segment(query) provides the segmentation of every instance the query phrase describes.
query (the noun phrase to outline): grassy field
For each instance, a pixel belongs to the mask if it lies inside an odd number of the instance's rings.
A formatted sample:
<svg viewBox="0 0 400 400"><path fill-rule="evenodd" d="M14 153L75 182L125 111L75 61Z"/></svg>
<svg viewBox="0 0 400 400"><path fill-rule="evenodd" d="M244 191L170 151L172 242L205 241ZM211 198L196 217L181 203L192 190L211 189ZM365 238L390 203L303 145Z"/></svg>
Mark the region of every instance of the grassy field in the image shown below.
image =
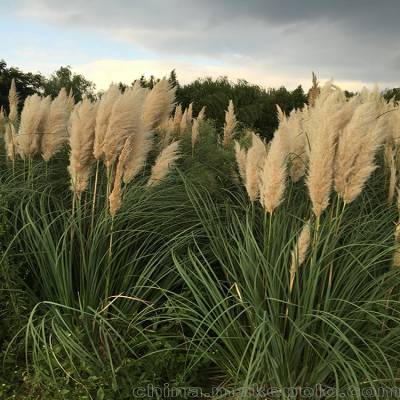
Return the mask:
<svg viewBox="0 0 400 400"><path fill-rule="evenodd" d="M0 291L1 305L0 338L3 357L0 398L65 399L196 398L204 397L301 399L310 398L392 398L400 379L400 239L397 178L400 162L397 143L400 133L400 112L394 102L386 102L378 91L364 91L348 99L333 82L311 88L308 104L286 116L278 107L279 127L270 143L266 143L255 133L239 127L232 101L227 107L225 129L218 131L203 109L198 116L174 103L174 89L163 79L151 91L136 85L122 93L113 85L95 104L87 98L76 105L64 90L55 98L28 97L20 114L16 89L11 87L9 112L2 112L1 130L4 140L0 160ZM175 393L159 394L162 388L176 389Z"/></svg>

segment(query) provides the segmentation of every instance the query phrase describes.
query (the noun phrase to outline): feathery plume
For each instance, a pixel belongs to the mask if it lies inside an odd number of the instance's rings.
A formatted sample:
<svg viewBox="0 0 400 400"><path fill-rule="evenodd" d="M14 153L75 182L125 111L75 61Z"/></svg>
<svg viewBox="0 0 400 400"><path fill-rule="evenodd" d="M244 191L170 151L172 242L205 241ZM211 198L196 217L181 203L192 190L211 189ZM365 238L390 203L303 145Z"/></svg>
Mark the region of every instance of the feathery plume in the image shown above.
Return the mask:
<svg viewBox="0 0 400 400"><path fill-rule="evenodd" d="M292 291L294 283L295 276L298 269L304 262L309 248L310 240L310 222L308 221L303 227L300 233L295 246L291 253L290 281L290 292Z"/></svg>
<svg viewBox="0 0 400 400"><path fill-rule="evenodd" d="M180 131L180 126L182 118L182 106L179 104L178 104L175 109L174 118L174 132L179 133Z"/></svg>
<svg viewBox="0 0 400 400"><path fill-rule="evenodd" d="M15 159L16 148L15 141L15 128L13 124L7 123L5 126L4 138L5 144L5 148L7 155L8 159L12 161Z"/></svg>
<svg viewBox="0 0 400 400"><path fill-rule="evenodd" d="M368 101L357 108L351 120L340 135L335 162L335 189L339 196L342 197L345 203L350 203L360 194L367 179L376 168L374 161L375 154L382 141L383 136L384 122L380 121L376 119L378 113L375 101Z"/></svg>
<svg viewBox="0 0 400 400"><path fill-rule="evenodd" d="M280 204L282 202L285 189L286 173L286 159L287 151L284 140L283 135L276 132L276 133L271 143L269 150L265 159L261 174L260 191L260 202L266 211L271 214Z"/></svg>
<svg viewBox="0 0 400 400"><path fill-rule="evenodd" d="M197 119L194 119L193 121L191 138L192 148L192 152L194 151L194 147L198 140L199 134L199 123Z"/></svg>
<svg viewBox="0 0 400 400"><path fill-rule="evenodd" d="M223 136L223 145L226 146L231 142L237 123L236 117L234 112L234 108L233 101L229 100L228 110L226 111L225 116L225 122Z"/></svg>
<svg viewBox="0 0 400 400"><path fill-rule="evenodd" d="M81 102L76 105L71 116L70 149L70 154L68 170L71 178L71 190L75 192L78 197L86 190L94 160L93 153L93 147L95 131L96 109L96 105L92 104L88 98L84 98Z"/></svg>
<svg viewBox="0 0 400 400"><path fill-rule="evenodd" d="M244 184L246 183L246 171L247 153L245 149L240 146L239 142L235 140L234 143L235 155L237 166L238 166L239 174Z"/></svg>
<svg viewBox="0 0 400 400"><path fill-rule="evenodd" d="M176 162L180 155L178 154L179 141L175 141L162 150L156 160L154 165L152 169L151 175L147 183L148 187L157 185L165 178L168 173L174 166Z"/></svg>
<svg viewBox="0 0 400 400"><path fill-rule="evenodd" d="M129 183L140 171L145 165L148 154L152 148L153 142L153 134L149 131L145 131L142 129L136 134L129 138L129 139L126 143L126 145L129 150L129 154L124 162L124 168L123 179L124 183Z"/></svg>
<svg viewBox="0 0 400 400"><path fill-rule="evenodd" d="M67 94L65 88L62 88L56 98L50 104L48 116L44 129L44 133L41 138L41 150L43 159L47 161L59 151L60 151L68 139L68 133L67 128L70 114L69 110Z"/></svg>
<svg viewBox="0 0 400 400"><path fill-rule="evenodd" d="M103 148L104 144L104 138L105 138L111 114L114 104L118 98L121 94L118 85L112 84L109 88L103 95L100 99L96 119L95 131L94 150L93 148L94 157L98 160L102 158L104 154Z"/></svg>
<svg viewBox="0 0 400 400"><path fill-rule="evenodd" d="M137 134L142 128L142 115L143 103L145 92L140 86L139 84L135 84L132 88L128 89L120 96L113 105L109 122L104 140L104 145L103 147L105 163L109 167L112 163L119 155L128 136Z"/></svg>
<svg viewBox="0 0 400 400"><path fill-rule="evenodd" d="M319 85L317 78L314 72L312 72L312 86L309 91L308 94L308 104L310 107L314 107L317 96L318 98L319 90L320 90L318 85Z"/></svg>
<svg viewBox="0 0 400 400"><path fill-rule="evenodd" d="M179 129L180 134L182 134L186 131L188 123L187 114L187 109L185 109L182 116L180 124Z"/></svg>
<svg viewBox="0 0 400 400"><path fill-rule="evenodd" d="M206 108L204 105L198 114L197 119L199 121L200 121L204 120L205 116L205 112Z"/></svg>
<svg viewBox="0 0 400 400"><path fill-rule="evenodd" d="M19 97L16 88L15 79L13 78L11 82L8 99L9 99L9 113L8 118L10 123L14 124L16 122L18 114L18 109Z"/></svg>
<svg viewBox="0 0 400 400"><path fill-rule="evenodd" d="M190 124L192 123L193 115L193 103L190 103L187 110L187 123Z"/></svg>
<svg viewBox="0 0 400 400"><path fill-rule="evenodd" d="M333 171L336 142L338 133L333 122L334 115L333 110L336 110L337 98L337 93L332 92L332 87L330 82L321 89L321 94L317 99L314 106L310 111L309 116L306 122L306 128L309 145L308 149L309 165L307 179L306 180L314 214L319 217L329 204L333 181Z"/></svg>
<svg viewBox="0 0 400 400"><path fill-rule="evenodd" d="M143 107L143 129L146 131L154 130L160 124L167 120L174 106L176 88L171 86L169 82L165 79L160 80L146 96Z"/></svg>
<svg viewBox="0 0 400 400"><path fill-rule="evenodd" d="M18 151L22 157L31 157L36 154L39 150L40 136L38 130L41 120L42 112L41 108L42 100L40 96L36 94L27 97L25 100L23 109L21 115L21 121L18 133L16 137Z"/></svg>
<svg viewBox="0 0 400 400"><path fill-rule="evenodd" d="M265 158L267 153L266 152L265 144L256 134L252 133L252 145L249 149L247 153L245 153L246 160L245 169L245 187L251 202L257 200L259 194L260 172ZM240 167L239 170L240 173Z"/></svg>
<svg viewBox="0 0 400 400"><path fill-rule="evenodd" d="M72 89L70 89L67 99L67 103L66 101L68 113L71 114L73 110L75 105L75 101Z"/></svg>
<svg viewBox="0 0 400 400"><path fill-rule="evenodd" d="M396 185L397 177L396 164L393 149L391 145L390 147L391 149L389 157L389 179L388 200L388 205L392 205L394 197Z"/></svg>

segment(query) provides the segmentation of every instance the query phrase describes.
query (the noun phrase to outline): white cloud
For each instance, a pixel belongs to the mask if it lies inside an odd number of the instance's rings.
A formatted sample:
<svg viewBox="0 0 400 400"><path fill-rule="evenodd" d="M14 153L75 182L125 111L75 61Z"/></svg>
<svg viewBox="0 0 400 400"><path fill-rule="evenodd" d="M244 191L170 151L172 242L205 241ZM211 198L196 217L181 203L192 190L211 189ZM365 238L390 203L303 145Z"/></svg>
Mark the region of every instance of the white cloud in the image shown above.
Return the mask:
<svg viewBox="0 0 400 400"><path fill-rule="evenodd" d="M187 83L199 77L205 77L209 76L215 78L219 76L225 76L234 81L238 79L245 79L251 83L257 84L266 88L273 87L285 86L292 89L301 84L305 90L310 86L310 79L306 79L300 75L275 74L271 73L259 66L242 66L222 64L198 64L188 61L177 61L174 59L146 59L126 61L128 60L104 59L95 61L75 67L74 72L80 73L89 79L95 82L97 88L102 90L107 89L112 82L122 82L130 85L135 78L139 78L143 74L147 77L153 75L157 77L168 76L171 70L175 69L177 73L178 79L181 83ZM364 86L371 86L371 83L353 80L344 80L336 82L345 89L350 90L358 90ZM322 83L331 77L319 77Z"/></svg>

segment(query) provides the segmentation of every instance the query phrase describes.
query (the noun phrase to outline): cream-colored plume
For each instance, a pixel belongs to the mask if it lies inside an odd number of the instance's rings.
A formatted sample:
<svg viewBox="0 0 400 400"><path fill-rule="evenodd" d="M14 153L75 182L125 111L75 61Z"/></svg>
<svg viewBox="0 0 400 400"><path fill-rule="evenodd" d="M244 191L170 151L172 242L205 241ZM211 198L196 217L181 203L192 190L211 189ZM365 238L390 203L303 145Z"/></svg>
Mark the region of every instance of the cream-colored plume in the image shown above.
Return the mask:
<svg viewBox="0 0 400 400"><path fill-rule="evenodd" d="M104 154L103 145L104 147L104 138L105 138L111 114L114 104L121 95L118 85L112 84L106 92L104 93L99 102L97 114L96 118L95 133L94 147L93 151L94 153L94 157L98 160L102 158Z"/></svg>
<svg viewBox="0 0 400 400"><path fill-rule="evenodd" d="M280 120L278 131L282 131L282 134L287 137L286 143L288 152L289 174L293 182L297 182L304 176L306 167L307 158L306 143L307 143L306 136L303 127L303 120L308 110L306 109L302 111L298 110L293 110L287 118L283 113L280 115L278 110L279 121Z"/></svg>
<svg viewBox="0 0 400 400"><path fill-rule="evenodd" d="M205 119L205 114L206 108L204 105L198 114L197 119L199 121L201 121Z"/></svg>
<svg viewBox="0 0 400 400"><path fill-rule="evenodd" d="M179 141L175 141L162 150L156 160L154 165L152 169L151 175L147 183L147 186L154 186L162 182L169 172L175 165L177 160L180 156L178 151L179 145Z"/></svg>
<svg viewBox="0 0 400 400"><path fill-rule="evenodd" d="M247 153L245 153L246 160L245 167L245 187L251 202L256 201L259 195L260 173L263 166L264 161L267 154L264 142L259 138L256 134L252 133L252 144ZM239 170L240 173L240 167Z"/></svg>
<svg viewBox="0 0 400 400"><path fill-rule="evenodd" d="M286 165L287 151L285 139L281 133L276 132L272 141L261 172L260 181L260 202L266 211L271 214L280 204L282 202L285 189L286 179Z"/></svg>
<svg viewBox="0 0 400 400"><path fill-rule="evenodd" d="M16 137L17 146L19 154L24 158L33 156L40 150L40 134L38 130L42 119L42 100L40 96L36 94L28 96L25 100L23 109L21 115L21 120L18 133Z"/></svg>
<svg viewBox="0 0 400 400"><path fill-rule="evenodd" d="M199 135L199 123L197 119L194 119L193 121L192 128L191 139L192 149L192 153L194 150L195 144L197 143Z"/></svg>
<svg viewBox="0 0 400 400"><path fill-rule="evenodd" d="M5 149L7 154L7 158L12 161L15 160L16 150L16 146L15 141L16 143L15 134L15 128L13 124L7 123L5 126L4 138L5 144Z"/></svg>
<svg viewBox="0 0 400 400"><path fill-rule="evenodd" d="M192 123L193 115L193 103L190 103L187 110L187 123L190 125Z"/></svg>
<svg viewBox="0 0 400 400"><path fill-rule="evenodd" d="M141 130L136 134L128 138L126 145L129 150L123 165L123 181L128 184L142 169L145 166L148 155L152 147L153 143L153 136L152 132L148 131Z"/></svg>
<svg viewBox="0 0 400 400"><path fill-rule="evenodd" d="M239 174L244 184L246 183L246 169L247 153L246 149L242 148L239 143L239 142L235 140L234 142L235 156Z"/></svg>
<svg viewBox="0 0 400 400"><path fill-rule="evenodd" d="M19 98L16 88L15 80L13 77L11 84L8 97L9 101L9 112L8 119L11 124L13 124L16 122L18 114L18 110Z"/></svg>
<svg viewBox="0 0 400 400"><path fill-rule="evenodd" d="M103 149L105 162L108 168L119 155L126 140L130 135L134 135L143 130L142 118L143 102L146 92L139 84L135 84L132 88L127 89L116 101L112 109L104 141Z"/></svg>
<svg viewBox="0 0 400 400"><path fill-rule="evenodd" d="M169 82L165 79L160 80L147 95L144 102L143 111L143 129L146 131L152 131L159 125L168 119L174 106L176 88L171 86Z"/></svg>
<svg viewBox="0 0 400 400"><path fill-rule="evenodd" d="M305 122L305 128L307 135L307 144L306 148L308 152L309 162L307 180L307 184L314 214L319 217L329 204L333 181L333 173L334 161L337 137L339 133L337 126L334 122L337 111L340 107L342 95L330 82L322 88L320 95L315 102L315 106L309 110L308 118Z"/></svg>
<svg viewBox="0 0 400 400"><path fill-rule="evenodd" d="M388 159L389 169L389 179L388 198L388 205L392 205L395 193L397 177L397 173L396 164L393 148L391 145L387 147L391 149L388 152L389 161Z"/></svg>
<svg viewBox="0 0 400 400"><path fill-rule="evenodd" d="M317 80L317 78L314 72L312 72L312 86L309 91L308 94L308 103L309 107L314 107L316 99L317 99L320 90L319 87L319 83Z"/></svg>
<svg viewBox="0 0 400 400"><path fill-rule="evenodd" d="M63 87L56 98L50 104L48 117L45 125L44 132L41 138L41 151L43 159L47 161L59 151L60 151L68 140L68 122L70 114L68 102L69 102L66 91Z"/></svg>
<svg viewBox="0 0 400 400"><path fill-rule="evenodd" d="M182 106L179 104L178 104L175 109L174 118L174 131L175 133L179 133L180 132L180 128L182 117Z"/></svg>
<svg viewBox="0 0 400 400"><path fill-rule="evenodd" d="M181 134L185 133L186 130L188 125L187 110L188 109L185 109L182 116L179 128L180 135Z"/></svg>
<svg viewBox="0 0 400 400"><path fill-rule="evenodd" d="M374 161L375 154L381 143L384 137L383 132L385 128L385 120L377 118L379 111L375 100L371 100L360 105L356 110L351 120L344 130L339 139L335 163L335 188L339 196L343 199L345 203L351 203L361 192L365 183L371 174L376 168Z"/></svg>
<svg viewBox="0 0 400 400"><path fill-rule="evenodd" d="M71 116L70 125L70 154L68 170L71 178L71 190L75 192L79 196L86 190L89 180L94 160L93 152L93 148L95 129L96 113L97 109L96 105L91 103L89 99L85 98L75 106Z"/></svg>
<svg viewBox="0 0 400 400"><path fill-rule="evenodd" d="M291 253L290 281L290 286L289 290L292 291L294 283L295 277L299 267L304 263L309 248L310 242L310 225L309 220L303 227L300 233L294 248Z"/></svg>
<svg viewBox="0 0 400 400"><path fill-rule="evenodd" d="M237 123L236 117L235 115L233 102L231 99L229 102L228 109L225 114L225 122L223 136L223 145L226 146L232 141L235 130Z"/></svg>

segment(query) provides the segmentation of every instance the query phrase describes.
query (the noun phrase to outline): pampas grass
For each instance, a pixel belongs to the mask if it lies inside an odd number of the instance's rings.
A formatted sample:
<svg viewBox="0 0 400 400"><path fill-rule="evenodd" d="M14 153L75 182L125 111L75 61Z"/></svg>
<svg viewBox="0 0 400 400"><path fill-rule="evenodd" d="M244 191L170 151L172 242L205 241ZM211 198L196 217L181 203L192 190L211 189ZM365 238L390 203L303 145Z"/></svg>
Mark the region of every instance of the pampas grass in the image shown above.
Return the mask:
<svg viewBox="0 0 400 400"><path fill-rule="evenodd" d="M94 147L93 152L96 160L100 160L104 155L104 141L114 104L121 95L118 85L112 84L114 85L110 85L109 89L104 93L99 102L98 110L96 118L95 133Z"/></svg>
<svg viewBox="0 0 400 400"><path fill-rule="evenodd" d="M175 109L174 117L173 121L174 123L174 129L173 127L174 132L179 133L180 131L180 127L182 119L182 106L179 104L178 104Z"/></svg>
<svg viewBox="0 0 400 400"><path fill-rule="evenodd" d="M322 88L321 97L317 99L314 108L310 109L309 119L307 120L306 127L308 137L309 145L308 151L309 163L307 178L307 184L314 214L319 218L328 205L332 188L333 180L333 171L337 132L331 122L332 110L332 103L324 101L329 97L331 89L329 84Z"/></svg>
<svg viewBox="0 0 400 400"><path fill-rule="evenodd" d="M206 108L207 107L203 106L198 114L197 119L199 121L201 121L205 119L205 114Z"/></svg>
<svg viewBox="0 0 400 400"><path fill-rule="evenodd" d="M285 189L286 179L287 174L286 167L287 148L285 144L285 139L280 131L276 133L272 141L267 155L265 159L260 178L260 201L265 210L266 211L271 214L280 204L282 202Z"/></svg>
<svg viewBox="0 0 400 400"><path fill-rule="evenodd" d="M241 147L239 143L235 139L234 143L235 157L240 177L241 177L243 183L245 184L246 180L246 171L247 151L243 148Z"/></svg>
<svg viewBox="0 0 400 400"><path fill-rule="evenodd" d="M85 98L79 103L75 107L71 116L70 149L70 153L68 170L71 178L71 189L79 198L86 189L88 185L89 180L94 160L93 151L93 147L95 132L96 111L97 111L96 105L91 103L89 99Z"/></svg>
<svg viewBox="0 0 400 400"><path fill-rule="evenodd" d="M160 80L146 96L143 108L143 129L146 131L151 131L168 119L169 116L174 106L175 94L176 88L171 86L171 84L165 79Z"/></svg>
<svg viewBox="0 0 400 400"><path fill-rule="evenodd" d="M192 153L193 155L195 144L197 143L199 136L199 124L198 119L194 119L193 122L192 126L191 139L192 149Z"/></svg>
<svg viewBox="0 0 400 400"><path fill-rule="evenodd" d="M299 267L304 263L309 248L310 242L310 224L308 221L303 227L300 233L294 248L291 253L290 281L289 288L290 292L292 291L294 283L295 277Z"/></svg>
<svg viewBox="0 0 400 400"><path fill-rule="evenodd" d="M388 206L392 205L395 193L397 177L397 173L396 164L393 148L390 144L389 161L388 159L389 165L389 179L388 200Z"/></svg>
<svg viewBox="0 0 400 400"><path fill-rule="evenodd" d="M148 154L152 148L153 142L153 136L152 132L141 130L141 131L128 140L128 144L131 150L125 164L123 178L124 183L129 183L140 171L145 165Z"/></svg>
<svg viewBox="0 0 400 400"><path fill-rule="evenodd" d="M158 156L152 169L150 177L147 183L147 187L154 186L160 184L174 166L177 160L180 156L178 151L179 147L179 141L175 141L162 150Z"/></svg>
<svg viewBox="0 0 400 400"><path fill-rule="evenodd" d="M8 97L9 103L9 112L8 119L11 124L15 124L18 115L18 111L19 97L16 88L15 79L13 78L11 82L11 84Z"/></svg>
<svg viewBox="0 0 400 400"><path fill-rule="evenodd" d="M239 162L243 163L243 158L245 157L244 173L245 177L244 181L246 190L248 195L251 202L253 202L257 200L259 194L260 172L263 165L264 160L267 154L264 142L259 138L256 134L252 133L252 144L247 153L242 154L241 150L234 150L238 152Z"/></svg>
<svg viewBox="0 0 400 400"><path fill-rule="evenodd" d="M113 105L104 141L103 149L105 162L107 167L110 167L113 162L119 155L128 136L137 134L142 128L142 118L143 102L147 92L137 83L133 87L128 89L120 96L118 98Z"/></svg>
<svg viewBox="0 0 400 400"><path fill-rule="evenodd" d="M188 111L189 110L185 109L182 116L179 127L179 133L181 134L185 133L186 130L188 125L188 120L187 115Z"/></svg>
<svg viewBox="0 0 400 400"><path fill-rule="evenodd" d="M21 115L21 120L18 134L16 137L18 151L22 158L29 158L36 154L40 148L40 134L38 131L42 117L43 108L42 107L42 98L36 94L26 98Z"/></svg>
<svg viewBox="0 0 400 400"><path fill-rule="evenodd" d="M225 114L225 122L223 134L223 145L226 146L231 142L234 134L237 123L236 117L234 111L234 107L233 102L231 99L229 102L228 109Z"/></svg>
<svg viewBox="0 0 400 400"><path fill-rule="evenodd" d="M382 121L377 120L378 112L377 105L374 100L370 100L357 108L351 120L344 130L339 139L335 163L335 190L345 203L351 203L360 194L367 179L376 168L374 161L375 154L377 150L382 142Z"/></svg>
<svg viewBox="0 0 400 400"><path fill-rule="evenodd" d="M49 108L48 117L44 128L44 132L41 138L41 150L42 156L45 161L49 161L55 154L61 150L68 140L68 122L70 114L66 90L62 88L56 98L52 101Z"/></svg>

